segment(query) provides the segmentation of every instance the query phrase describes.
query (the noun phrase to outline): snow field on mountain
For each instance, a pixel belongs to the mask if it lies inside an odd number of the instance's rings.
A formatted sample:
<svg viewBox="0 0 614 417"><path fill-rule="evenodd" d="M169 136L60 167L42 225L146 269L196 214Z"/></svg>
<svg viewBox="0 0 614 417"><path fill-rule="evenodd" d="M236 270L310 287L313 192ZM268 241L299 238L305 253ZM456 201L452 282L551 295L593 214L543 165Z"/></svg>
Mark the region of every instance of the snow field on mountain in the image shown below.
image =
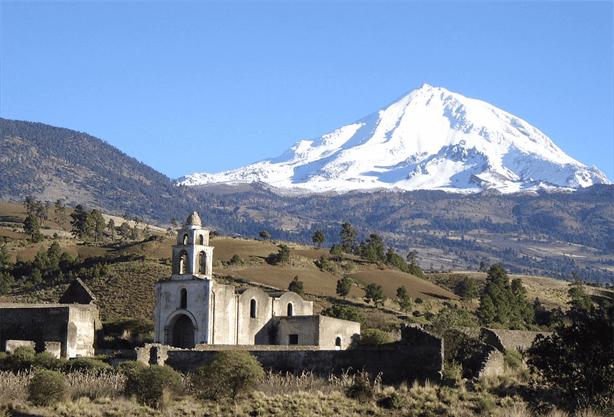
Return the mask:
<svg viewBox="0 0 614 417"><path fill-rule="evenodd" d="M429 86L425 84L383 109L352 124L344 126L315 140L305 140L298 142L278 157L261 161L235 170L212 174L205 173L188 175L180 179L180 183L187 185L214 183L228 183L263 182L279 188L304 190L310 192L365 190L383 188L404 190L433 189L464 193L495 189L505 193L544 188L577 188L599 183L610 183L604 174L595 167L588 167L568 156L545 135L528 123L483 101L467 98L444 89Z"/></svg>

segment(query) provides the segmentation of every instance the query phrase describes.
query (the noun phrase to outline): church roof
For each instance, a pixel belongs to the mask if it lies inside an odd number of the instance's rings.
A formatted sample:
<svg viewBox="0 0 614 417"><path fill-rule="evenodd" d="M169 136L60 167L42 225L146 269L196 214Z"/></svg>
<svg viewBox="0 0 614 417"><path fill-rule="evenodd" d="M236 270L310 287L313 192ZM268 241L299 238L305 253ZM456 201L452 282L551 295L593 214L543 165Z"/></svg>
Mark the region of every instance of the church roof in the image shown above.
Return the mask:
<svg viewBox="0 0 614 417"><path fill-rule="evenodd" d="M189 215L186 221L186 226L192 225L197 226L202 226L202 221L200 217L196 211L193 212L193 213Z"/></svg>

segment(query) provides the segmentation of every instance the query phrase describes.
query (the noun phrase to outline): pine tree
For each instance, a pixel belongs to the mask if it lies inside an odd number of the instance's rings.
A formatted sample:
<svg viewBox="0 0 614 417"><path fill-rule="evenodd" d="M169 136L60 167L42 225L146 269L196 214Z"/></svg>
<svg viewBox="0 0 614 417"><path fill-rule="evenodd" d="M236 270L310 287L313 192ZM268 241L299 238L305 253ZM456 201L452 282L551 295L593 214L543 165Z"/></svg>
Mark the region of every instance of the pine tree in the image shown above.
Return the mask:
<svg viewBox="0 0 614 417"><path fill-rule="evenodd" d="M86 224L87 220L87 213L83 206L79 204L75 207L74 212L70 214L72 227L71 232L74 236L80 239L84 238L87 234L87 228Z"/></svg>
<svg viewBox="0 0 614 417"><path fill-rule="evenodd" d="M365 289L365 294L364 299L366 303L370 303L372 300L376 307L379 306L383 306L387 298L385 294L382 286L374 283L368 285Z"/></svg>
<svg viewBox="0 0 614 417"><path fill-rule="evenodd" d="M334 256L337 260L343 260L344 258L344 252L342 246L337 244L335 244L331 247L330 252L330 254Z"/></svg>
<svg viewBox="0 0 614 417"><path fill-rule="evenodd" d="M328 271L330 269L330 265L328 261L328 259L325 254L322 254L319 261L319 265L320 269L324 271Z"/></svg>
<svg viewBox="0 0 614 417"><path fill-rule="evenodd" d="M347 277L343 276L340 280L337 281L336 293L340 296L344 298L348 295L351 290L352 282L353 284L352 280Z"/></svg>
<svg viewBox="0 0 614 417"><path fill-rule="evenodd" d="M47 251L47 255L49 262L49 268L56 270L59 266L60 259L61 255L61 248L58 242L54 241L50 246Z"/></svg>
<svg viewBox="0 0 614 417"><path fill-rule="evenodd" d="M480 306L477 311L477 314L485 325L489 325L496 323L516 329L524 329L526 324L532 324L534 317L534 311L533 306L526 300L526 291L522 285L522 281L519 279L514 280L510 286L508 275L498 263L491 266L488 272L487 284L481 297Z"/></svg>
<svg viewBox="0 0 614 417"><path fill-rule="evenodd" d="M5 243L0 249L0 267L11 264L10 263L10 257L7 246Z"/></svg>
<svg viewBox="0 0 614 417"><path fill-rule="evenodd" d="M397 297L399 301L400 306L403 311L407 312L411 310L413 306L412 305L411 299L407 290L405 286L404 286L397 288Z"/></svg>
<svg viewBox="0 0 614 417"><path fill-rule="evenodd" d="M291 281L288 288L290 292L291 291L294 292L300 295L304 294L305 290L304 289L304 285L302 281L299 281L298 276L295 276L293 280L294 281Z"/></svg>
<svg viewBox="0 0 614 417"><path fill-rule="evenodd" d="M40 228L38 220L36 216L30 213L26 217L23 223L24 232L30 235L33 241L39 241L38 238Z"/></svg>
<svg viewBox="0 0 614 417"><path fill-rule="evenodd" d="M576 280L575 282L570 284L568 294L572 299L567 303L573 308L582 309L588 311L590 311L592 304L590 297L585 293L583 285L580 281Z"/></svg>
<svg viewBox="0 0 614 417"><path fill-rule="evenodd" d="M313 243L315 244L320 248L325 241L325 236L322 230L316 230L312 238Z"/></svg>
<svg viewBox="0 0 614 417"><path fill-rule="evenodd" d="M346 222L342 226L340 233L340 238L342 243L342 247L345 253L349 253L354 252L356 248L356 241L357 233L351 226L351 224Z"/></svg>
<svg viewBox="0 0 614 417"><path fill-rule="evenodd" d="M480 302L480 306L478 310L477 309L477 314L482 323L487 326L493 324L495 320L496 314L496 310L493 302L491 297L487 294L482 297Z"/></svg>
<svg viewBox="0 0 614 417"><path fill-rule="evenodd" d="M278 254L278 258L281 263L284 264L290 260L290 250L287 245L283 244L278 245L279 249L280 247Z"/></svg>

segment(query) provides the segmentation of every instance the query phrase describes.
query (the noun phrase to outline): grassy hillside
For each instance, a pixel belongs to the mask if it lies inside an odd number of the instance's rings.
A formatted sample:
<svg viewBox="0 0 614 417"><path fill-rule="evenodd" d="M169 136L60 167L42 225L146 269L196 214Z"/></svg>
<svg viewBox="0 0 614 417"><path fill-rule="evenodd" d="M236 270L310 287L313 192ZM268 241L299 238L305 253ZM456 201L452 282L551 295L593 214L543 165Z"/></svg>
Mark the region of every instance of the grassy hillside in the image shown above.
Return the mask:
<svg viewBox="0 0 614 417"><path fill-rule="evenodd" d="M63 280L54 279L29 287L25 284L29 277L18 278L8 293L0 296L0 302L56 302L67 287L70 277L81 277L96 296L102 319L111 320L127 317L151 319L153 315L155 282L171 275L170 257L175 238L162 229L152 228L137 241L123 242L109 240L104 246L86 246L50 221L42 231L49 237L40 243L31 243L20 227L26 212L21 205L4 203L0 207L0 235L8 250L10 262L18 265L33 261L41 250L47 251L55 234L62 251L80 259L81 263L75 265ZM331 262L331 271L323 271L317 265L322 255L332 257L327 250L299 244L287 243L291 250L290 261L284 265L273 265L266 262L269 255L278 251L278 242L214 236L210 243L214 248L215 269L214 274L220 281L233 283L239 286L260 285L269 288L285 290L296 275L305 284L306 298L314 301L315 312L319 313L337 300L336 285L341 276L347 276L355 282L345 301L366 308L369 317L376 313L363 300L365 286L374 283L382 286L389 300L378 314L392 319L404 316L396 300L396 289L405 285L412 300L421 299L430 303L428 308L436 311L444 303L460 300L454 291L456 283L466 277L474 279L482 287L486 277L485 273L466 271L427 274L427 281L381 263L368 263L350 254L343 262ZM527 297L531 301L537 297L549 309L566 308L568 283L550 278L511 275L510 278L521 277L528 292ZM613 290L587 286L587 291L595 301L612 297ZM245 263L238 265L229 261L237 254ZM108 265L103 274L95 271L97 264ZM478 304L464 302L472 310Z"/></svg>

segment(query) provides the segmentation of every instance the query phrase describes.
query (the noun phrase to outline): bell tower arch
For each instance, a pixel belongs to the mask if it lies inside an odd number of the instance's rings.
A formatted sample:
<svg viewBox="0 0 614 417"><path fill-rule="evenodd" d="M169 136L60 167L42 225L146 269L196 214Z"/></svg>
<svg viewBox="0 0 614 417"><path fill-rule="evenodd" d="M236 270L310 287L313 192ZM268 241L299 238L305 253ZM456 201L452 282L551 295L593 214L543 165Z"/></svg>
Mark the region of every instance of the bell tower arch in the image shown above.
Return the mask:
<svg viewBox="0 0 614 417"><path fill-rule="evenodd" d="M212 279L212 259L213 247L209 246L209 231L202 228L202 222L198 213L193 212L187 219L183 228L178 231L177 240L177 244L173 246L172 265L173 277L180 279L175 275L186 276L194 276Z"/></svg>

